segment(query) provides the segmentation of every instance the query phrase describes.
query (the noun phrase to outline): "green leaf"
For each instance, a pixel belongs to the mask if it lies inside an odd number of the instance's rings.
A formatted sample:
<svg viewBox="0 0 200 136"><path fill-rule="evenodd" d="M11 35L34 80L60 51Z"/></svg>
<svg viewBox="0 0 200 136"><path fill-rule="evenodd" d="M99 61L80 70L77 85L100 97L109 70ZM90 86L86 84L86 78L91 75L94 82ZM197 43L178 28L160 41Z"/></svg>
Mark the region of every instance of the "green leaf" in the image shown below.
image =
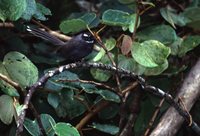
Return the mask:
<svg viewBox="0 0 200 136"><path fill-rule="evenodd" d="M60 29L63 33L78 32L87 28L86 25L87 25L83 20L79 19L72 19L70 20L66 20L62 22L61 23L59 26Z"/></svg>
<svg viewBox="0 0 200 136"><path fill-rule="evenodd" d="M4 56L3 64L5 67L8 73L10 78L14 81L18 83L23 88L24 88L33 84L37 81L38 77L38 72L37 68L27 57L22 54L18 52L10 52Z"/></svg>
<svg viewBox="0 0 200 136"><path fill-rule="evenodd" d="M111 51L116 45L116 40L114 38L110 38L106 40L105 45L108 51Z"/></svg>
<svg viewBox="0 0 200 136"><path fill-rule="evenodd" d="M56 123L52 117L50 115L46 114L41 114L40 116L41 122L46 133L46 135L50 136L54 136L55 134L54 127L56 124ZM24 126L29 133L33 136L39 136L41 135L39 127L37 120L36 118L34 121L33 121L27 118L26 119L25 117Z"/></svg>
<svg viewBox="0 0 200 136"><path fill-rule="evenodd" d="M93 61L96 62L101 60L105 54L105 50L102 48L101 48L97 55L93 58Z"/></svg>
<svg viewBox="0 0 200 136"><path fill-rule="evenodd" d="M96 14L92 13L88 13L79 18L75 19L73 19L62 21L60 25L59 26L60 30L64 33L71 33L69 32L74 33L79 32L83 30L87 29L87 25L90 26L90 25L96 18Z"/></svg>
<svg viewBox="0 0 200 136"><path fill-rule="evenodd" d="M124 31L128 29L129 29L130 32L133 32L134 30L135 24L136 14L129 14L128 12L124 12L119 10L108 9L110 10L107 10L103 13L102 18L102 23L106 24L107 25L116 26L120 26L122 27ZM139 26L139 23L138 24Z"/></svg>
<svg viewBox="0 0 200 136"><path fill-rule="evenodd" d="M35 0L26 0L27 2L27 6L24 12L23 13L21 18L23 18L25 20L30 20L35 13L37 9L37 6Z"/></svg>
<svg viewBox="0 0 200 136"><path fill-rule="evenodd" d="M64 88L59 96L60 100L58 107L54 110L56 110L58 116L61 117L66 117L66 116L71 119L75 118L75 117L79 116L85 112L87 110L85 105L81 102L75 98L74 97L74 92L71 90L64 90ZM80 95L79 94L79 99L83 99L84 101L84 97Z"/></svg>
<svg viewBox="0 0 200 136"><path fill-rule="evenodd" d="M168 62L166 59L164 63L156 67L147 67L143 66L138 63L132 58L128 58L124 56L120 55L119 54L119 58L118 67L121 68L131 71L137 74L138 75L146 75L150 76L162 74L161 73L168 68Z"/></svg>
<svg viewBox="0 0 200 136"><path fill-rule="evenodd" d="M87 13L85 14L78 19L82 19L87 25L89 25L95 20L96 16L96 14L94 13Z"/></svg>
<svg viewBox="0 0 200 136"><path fill-rule="evenodd" d="M199 25L200 21L200 14L199 16L200 8L198 7L189 7L191 8L186 8L182 14L183 14L183 15L187 20L187 26L188 26L194 29L198 29L199 30L200 29Z"/></svg>
<svg viewBox="0 0 200 136"><path fill-rule="evenodd" d="M47 15L52 15L50 10L41 4L39 3L35 4L37 5L37 9L34 15L34 16L36 19L44 21L48 19L44 16Z"/></svg>
<svg viewBox="0 0 200 136"><path fill-rule="evenodd" d="M111 51L116 45L116 40L113 38L108 38L110 39L106 39L105 46L108 51ZM102 48L101 48L97 55L93 58L93 61L96 61L94 62L98 61L103 58L105 54L105 50Z"/></svg>
<svg viewBox="0 0 200 136"><path fill-rule="evenodd" d="M164 44L170 44L174 42L177 38L176 32L175 32L173 28L167 25L161 25L157 26L151 26L142 30L139 33L138 31L138 35L137 35L139 39L144 40L157 40Z"/></svg>
<svg viewBox="0 0 200 136"><path fill-rule="evenodd" d="M181 45L183 41L183 38L177 37L177 38L173 43L168 46L168 48L169 46L171 50L171 54L174 55L178 55L180 48Z"/></svg>
<svg viewBox="0 0 200 136"><path fill-rule="evenodd" d="M129 71L134 71L135 68L133 67L136 65L136 61L135 63L134 59L125 57L124 55L119 55L118 58L118 67L121 68L122 68Z"/></svg>
<svg viewBox="0 0 200 136"><path fill-rule="evenodd" d="M1 0L0 3L0 20L5 21L7 19L13 21L15 21L19 19L25 10L27 5L26 0Z"/></svg>
<svg viewBox="0 0 200 136"><path fill-rule="evenodd" d="M103 13L102 18L102 22L105 24L115 26L129 26L131 22L131 19L129 17L130 14L128 12L124 12L119 10L114 10L111 9L107 10Z"/></svg>
<svg viewBox="0 0 200 136"><path fill-rule="evenodd" d="M137 62L142 65L146 67L156 67L163 64L166 60L170 53L170 49L171 48L167 47L160 42L155 40L151 40L147 41L142 42L144 43L138 44L138 43L133 45L132 48L131 52L133 57L136 61Z"/></svg>
<svg viewBox="0 0 200 136"><path fill-rule="evenodd" d="M12 122L15 111L13 104L13 100L12 97L11 97L7 95L1 95L0 98L0 118L2 122L8 125Z"/></svg>
<svg viewBox="0 0 200 136"><path fill-rule="evenodd" d="M50 115L46 114L41 114L40 117L42 124L47 136L54 136L55 134L54 127L56 124L56 123L52 117Z"/></svg>
<svg viewBox="0 0 200 136"><path fill-rule="evenodd" d="M58 74L51 78L49 78L51 79L47 82L54 85L55 86L56 85L57 87L64 88L75 89L77 89L75 88L79 86L79 82L65 82L68 80L77 80L79 79L78 75L69 71L63 71L62 73ZM48 88L54 90L54 87L52 88Z"/></svg>
<svg viewBox="0 0 200 136"><path fill-rule="evenodd" d="M91 69L90 72L95 79L103 82L108 81L108 80L111 76L111 73L109 72L98 69Z"/></svg>
<svg viewBox="0 0 200 136"><path fill-rule="evenodd" d="M103 98L103 99L114 102L119 103L121 101L119 96L115 93L108 90L98 90L97 93L101 95Z"/></svg>
<svg viewBox="0 0 200 136"><path fill-rule="evenodd" d="M103 98L103 99L114 102L119 103L121 101L119 96L115 93L109 90L97 89L94 85L90 84L83 84L79 85L81 86L83 90L87 93L94 94L92 93L97 94L98 94L102 96Z"/></svg>
<svg viewBox="0 0 200 136"><path fill-rule="evenodd" d="M59 104L60 100L59 101L59 96L58 95L53 93L49 93L48 96L47 101L48 99L48 103L54 108L57 108Z"/></svg>
<svg viewBox="0 0 200 136"><path fill-rule="evenodd" d="M106 71L98 69L90 69L90 73L92 74L93 78L97 79L95 80L104 81L109 81L107 80L111 77L111 73L108 71ZM101 58L100 62L101 60L101 63L108 64L110 64L110 60L107 55L105 55ZM113 56L110 52L111 57L113 57Z"/></svg>
<svg viewBox="0 0 200 136"><path fill-rule="evenodd" d="M133 33L135 28L135 25L136 21L135 23L136 19L136 14L131 14L133 15L130 15L131 22L127 28L127 26L123 26L122 28L125 32L128 28L129 30L129 32ZM140 23L140 19L139 17L137 27L139 27Z"/></svg>
<svg viewBox="0 0 200 136"><path fill-rule="evenodd" d="M55 129L55 133L59 136L80 136L80 135L76 128L71 125L72 124L66 123L57 123L54 128Z"/></svg>
<svg viewBox="0 0 200 136"><path fill-rule="evenodd" d="M119 131L119 127L113 125L107 124L105 124L93 123L91 127L96 129L102 132L104 132L112 135L116 135Z"/></svg>
<svg viewBox="0 0 200 136"><path fill-rule="evenodd" d="M10 96L19 96L19 95L16 89L8 83L2 80L0 80L0 87L2 91ZM10 78L3 64L2 63L1 61L0 64L0 73L10 79Z"/></svg>
<svg viewBox="0 0 200 136"><path fill-rule="evenodd" d="M185 17L181 14L179 14L179 15L175 13L175 10L171 9L167 7L168 8L161 8L160 11L161 14L164 19L174 27L172 28L176 28L175 25L176 24L180 26L184 26L186 25L186 21Z"/></svg>
<svg viewBox="0 0 200 136"><path fill-rule="evenodd" d="M196 47L200 44L200 36L198 35L194 36L189 36L185 39L183 41L179 48L178 56L181 57L185 55L188 51L190 51Z"/></svg>
<svg viewBox="0 0 200 136"><path fill-rule="evenodd" d="M167 60L165 60L164 63L156 67L151 68L147 67L146 66L143 74L147 76L154 76L152 75L156 76L154 75L159 75L165 70L168 68L168 64L169 65Z"/></svg>
<svg viewBox="0 0 200 136"><path fill-rule="evenodd" d="M36 120L33 121L27 118L25 118L24 125L25 128L29 133L30 134L33 136L40 136L41 135L40 130L38 124Z"/></svg>

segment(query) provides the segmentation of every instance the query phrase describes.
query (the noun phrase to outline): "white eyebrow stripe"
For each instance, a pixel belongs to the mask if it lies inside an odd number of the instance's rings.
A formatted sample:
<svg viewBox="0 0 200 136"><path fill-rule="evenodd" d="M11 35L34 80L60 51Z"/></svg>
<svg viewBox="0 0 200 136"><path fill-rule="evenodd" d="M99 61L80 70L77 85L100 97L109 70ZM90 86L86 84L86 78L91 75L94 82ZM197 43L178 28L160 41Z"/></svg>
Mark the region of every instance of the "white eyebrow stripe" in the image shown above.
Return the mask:
<svg viewBox="0 0 200 136"><path fill-rule="evenodd" d="M85 33L82 35L85 37L89 37L91 36Z"/></svg>

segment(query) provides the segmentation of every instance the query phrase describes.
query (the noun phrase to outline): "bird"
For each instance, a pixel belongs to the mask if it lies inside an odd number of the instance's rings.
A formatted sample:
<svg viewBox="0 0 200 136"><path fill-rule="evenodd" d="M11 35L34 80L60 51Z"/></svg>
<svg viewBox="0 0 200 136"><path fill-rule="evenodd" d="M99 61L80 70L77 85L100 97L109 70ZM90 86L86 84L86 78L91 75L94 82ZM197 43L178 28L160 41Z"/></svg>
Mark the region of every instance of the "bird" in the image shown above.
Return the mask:
<svg viewBox="0 0 200 136"><path fill-rule="evenodd" d="M87 56L93 51L94 45L96 40L92 34L88 32L84 32L74 36L69 41L65 42L52 35L45 31L40 30L40 29L27 26L26 29L27 31L37 37L39 37L47 41L56 46L56 49L54 53L60 57L64 60L69 63L80 61Z"/></svg>

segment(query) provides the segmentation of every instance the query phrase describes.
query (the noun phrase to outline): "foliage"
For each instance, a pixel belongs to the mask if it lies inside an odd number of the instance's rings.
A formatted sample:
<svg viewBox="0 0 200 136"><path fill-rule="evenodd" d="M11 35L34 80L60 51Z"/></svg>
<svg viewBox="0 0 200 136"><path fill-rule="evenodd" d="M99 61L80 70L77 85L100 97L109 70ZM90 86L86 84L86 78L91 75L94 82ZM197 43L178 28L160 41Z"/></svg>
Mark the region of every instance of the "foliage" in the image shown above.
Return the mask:
<svg viewBox="0 0 200 136"><path fill-rule="evenodd" d="M100 48L98 52L94 51L84 59L85 61L96 62L113 65L111 59L116 63L117 67L122 68L143 76L148 76L148 82L167 91L178 87L183 73L193 65L199 55L199 50L200 39L199 32L200 28L199 24L200 20L200 0L173 2L165 0L161 1L157 1L149 0L148 2L132 0L101 0L89 1L81 0L82 2L66 0L55 1L57 0L39 2L35 0L0 0L0 12L1 28L0 38L1 42L0 51L0 74L4 75L10 80L17 83L18 87L0 79L0 120L5 124L0 124L1 128L0 132L8 132L11 136L16 128L12 117L16 119L20 112L25 109L21 101L29 88L41 77L49 70L61 65L59 62L59 56L54 56L55 46L31 36L25 31L26 25L30 25L34 27L40 27L58 29L63 33L72 36L89 29L96 32L104 28L99 33L95 33L96 38L99 38L107 50ZM85 131L81 128L82 133L89 136L102 135L117 135L120 130L119 122L122 115L128 117L132 112L132 108L141 108L140 113L136 112L138 118L135 120L132 135L141 135L147 127L155 107L159 103L158 99L150 95L144 94L137 105L132 104L133 99L135 94L131 90L128 98L123 91L133 84L133 80L122 78L116 73L107 72L99 69L80 69L79 70L65 71L60 74L53 77L34 94L31 101L38 113L45 113L40 115L40 122L39 122L29 109L24 124L27 134L34 136L42 135L40 123L43 125L44 132L49 136L57 135L60 136L68 135L79 136L80 134L77 129L81 121L96 108L106 101L110 104L98 111L98 116L94 119L89 120L84 127L93 129L93 131ZM156 122L168 106L165 102L161 109L161 111ZM132 90L141 90L141 88L137 87ZM199 118L199 114L195 114L195 118ZM12 25L8 25L11 21ZM117 75L119 79L117 83ZM99 42L98 46L101 47Z"/></svg>

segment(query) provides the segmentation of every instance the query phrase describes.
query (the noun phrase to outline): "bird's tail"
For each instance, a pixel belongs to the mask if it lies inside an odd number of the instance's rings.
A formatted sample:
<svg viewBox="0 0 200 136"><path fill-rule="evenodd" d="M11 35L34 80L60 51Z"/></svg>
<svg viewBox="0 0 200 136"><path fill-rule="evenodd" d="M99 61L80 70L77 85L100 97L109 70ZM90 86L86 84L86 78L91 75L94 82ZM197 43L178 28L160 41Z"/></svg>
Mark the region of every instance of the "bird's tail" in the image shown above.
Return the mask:
<svg viewBox="0 0 200 136"><path fill-rule="evenodd" d="M56 37L50 34L45 31L43 31L37 28L33 28L29 26L27 26L26 30L32 34L45 40L46 40L55 45L64 45L64 42L59 39Z"/></svg>

